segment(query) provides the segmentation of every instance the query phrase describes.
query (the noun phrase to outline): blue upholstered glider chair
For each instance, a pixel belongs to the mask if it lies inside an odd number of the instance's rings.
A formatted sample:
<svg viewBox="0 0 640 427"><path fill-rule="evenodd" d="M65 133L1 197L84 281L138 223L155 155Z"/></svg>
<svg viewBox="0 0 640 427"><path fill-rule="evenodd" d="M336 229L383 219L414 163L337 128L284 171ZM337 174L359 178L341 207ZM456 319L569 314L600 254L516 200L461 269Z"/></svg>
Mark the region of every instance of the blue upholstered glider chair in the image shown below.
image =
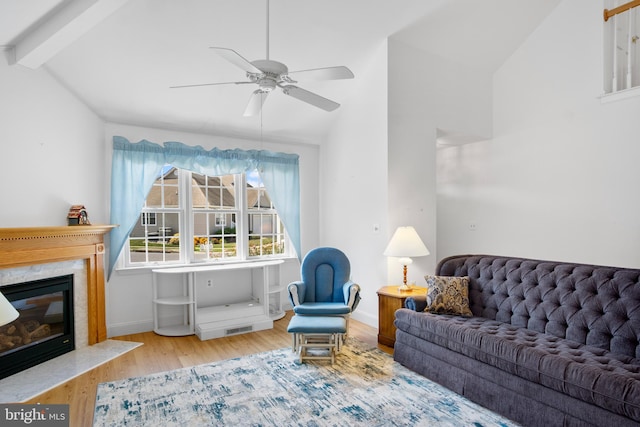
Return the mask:
<svg viewBox="0 0 640 427"><path fill-rule="evenodd" d="M360 286L350 281L350 263L346 255L338 249L329 247L319 247L308 252L301 263L301 281L292 282L288 286L289 298L296 315L319 316L344 316L347 321L347 332L349 316L356 308L360 300Z"/></svg>

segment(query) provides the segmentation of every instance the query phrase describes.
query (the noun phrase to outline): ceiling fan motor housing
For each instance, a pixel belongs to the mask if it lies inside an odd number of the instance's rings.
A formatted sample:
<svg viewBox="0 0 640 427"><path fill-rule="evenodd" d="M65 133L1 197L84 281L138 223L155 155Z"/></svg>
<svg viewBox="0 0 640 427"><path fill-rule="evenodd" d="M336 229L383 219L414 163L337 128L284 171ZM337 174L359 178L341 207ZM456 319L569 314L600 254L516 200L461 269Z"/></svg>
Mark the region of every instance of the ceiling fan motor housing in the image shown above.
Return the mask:
<svg viewBox="0 0 640 427"><path fill-rule="evenodd" d="M259 85L261 91L268 92L274 90L279 82L283 80L281 76L286 76L288 72L287 66L280 62L269 60L257 60L250 63L263 72L261 75L249 75L249 77Z"/></svg>

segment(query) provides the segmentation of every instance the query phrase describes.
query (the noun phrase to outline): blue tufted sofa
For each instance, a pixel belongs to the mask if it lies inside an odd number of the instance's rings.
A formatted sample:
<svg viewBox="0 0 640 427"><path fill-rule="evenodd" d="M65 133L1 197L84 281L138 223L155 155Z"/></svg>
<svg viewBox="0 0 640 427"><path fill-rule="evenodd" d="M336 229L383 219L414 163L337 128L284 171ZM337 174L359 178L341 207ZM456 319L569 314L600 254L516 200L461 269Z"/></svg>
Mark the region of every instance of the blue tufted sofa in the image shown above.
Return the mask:
<svg viewBox="0 0 640 427"><path fill-rule="evenodd" d="M397 329L394 356L396 361L492 410L526 426L640 426L640 270L485 255L460 255L444 259L437 265L436 276L469 276L469 298L472 317L424 313L425 297L407 298L405 308L395 311L395 325Z"/></svg>

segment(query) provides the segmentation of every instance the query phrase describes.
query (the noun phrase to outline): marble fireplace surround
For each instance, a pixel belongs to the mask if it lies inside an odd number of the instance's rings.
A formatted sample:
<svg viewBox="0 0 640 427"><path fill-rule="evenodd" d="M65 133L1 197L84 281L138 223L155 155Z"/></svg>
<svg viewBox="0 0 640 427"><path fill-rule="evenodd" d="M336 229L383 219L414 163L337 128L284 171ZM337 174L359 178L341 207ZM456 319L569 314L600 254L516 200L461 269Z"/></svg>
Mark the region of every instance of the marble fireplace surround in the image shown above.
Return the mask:
<svg viewBox="0 0 640 427"><path fill-rule="evenodd" d="M86 283L86 337L76 337L77 341L92 345L107 340L105 310L105 299L104 258L105 252L104 237L115 225L79 225L75 226L13 228L0 228L0 276L9 277L17 273L22 276L24 282L32 280L29 273L30 268L40 269L40 264L54 264L42 268L55 270L69 261L75 261L72 266L79 261L84 261L84 265L79 268L86 273L86 282L82 279L77 282ZM64 268L77 269L67 264Z"/></svg>

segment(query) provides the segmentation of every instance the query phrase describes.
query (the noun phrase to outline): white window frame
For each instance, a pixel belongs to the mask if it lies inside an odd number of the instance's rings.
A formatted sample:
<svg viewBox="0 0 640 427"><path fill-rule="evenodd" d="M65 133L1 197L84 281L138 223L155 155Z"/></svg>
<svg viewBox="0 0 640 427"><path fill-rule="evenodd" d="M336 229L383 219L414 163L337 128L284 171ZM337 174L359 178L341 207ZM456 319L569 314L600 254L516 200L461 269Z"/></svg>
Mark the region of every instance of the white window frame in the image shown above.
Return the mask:
<svg viewBox="0 0 640 427"><path fill-rule="evenodd" d="M247 204L247 184L246 173L235 174L235 199L242 202L235 205L237 209L219 210L212 209L203 211L193 209L192 196L192 171L177 169L178 173L181 206L177 208L142 208L141 217L146 217L145 213L153 213L157 223L157 216L163 213L178 213L181 241L179 255L179 260L173 261L143 262L130 262L129 244L125 244L122 259L124 263L123 268L156 268L160 266L212 263L239 262L254 261L260 259L289 258L292 252L290 238L283 229L285 244L283 253L266 255L250 256L248 243L249 235L249 210ZM202 259L196 259L194 244L183 244L187 241L193 241L195 235L194 228L194 212L201 213L208 211L216 214L215 221L218 222L218 214L224 215L225 224L221 226L226 228L226 215L236 214L236 256L219 259L212 258ZM262 210L262 213L279 215L275 209ZM282 220L277 217L277 225L283 227ZM188 236L188 240L182 240L184 235Z"/></svg>

